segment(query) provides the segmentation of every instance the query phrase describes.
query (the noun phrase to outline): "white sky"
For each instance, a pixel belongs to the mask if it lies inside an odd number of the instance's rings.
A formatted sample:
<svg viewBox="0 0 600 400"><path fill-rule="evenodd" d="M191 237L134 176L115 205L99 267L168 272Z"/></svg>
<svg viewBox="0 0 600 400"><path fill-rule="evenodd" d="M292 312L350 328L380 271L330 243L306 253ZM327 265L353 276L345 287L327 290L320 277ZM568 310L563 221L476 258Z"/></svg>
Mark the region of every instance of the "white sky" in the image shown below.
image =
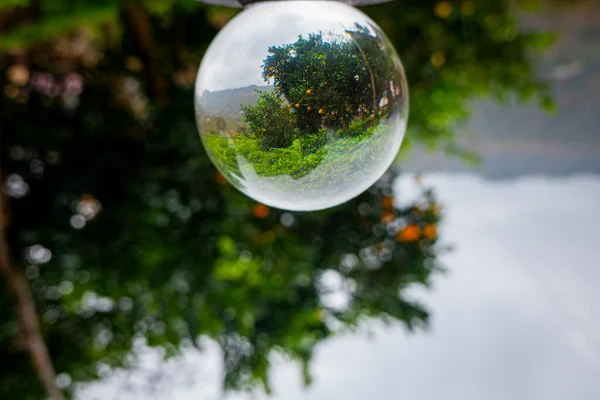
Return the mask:
<svg viewBox="0 0 600 400"><path fill-rule="evenodd" d="M317 33L321 31L325 34L331 32L343 34L345 29L353 27L355 23L365 24L373 22L366 15L354 8L338 2L302 2L301 7L294 1L285 2L267 2L254 5L241 12L221 30L210 45L203 59L196 83L196 94L201 95L206 90L213 91L243 87L251 85L266 85L261 76L263 60L268 56L268 47L294 43L300 34L306 38L309 33Z"/></svg>
<svg viewBox="0 0 600 400"><path fill-rule="evenodd" d="M425 184L434 187L444 208L446 217L441 228L441 236L456 249L442 258L449 274L437 276L432 292L415 291L412 295L422 299L432 311L431 331L408 335L401 327L384 328L376 324L370 327L375 334L371 339L364 333L335 338L320 347L312 366L315 382L309 390L302 389L300 371L291 363L278 363L273 367L274 399L351 400L403 398L425 400L557 400L561 399L596 400L600 398L600 295L597 288L600 277L600 212L600 176L582 176L567 178L530 177L511 181L489 182L475 175L435 174L425 176ZM164 364L156 375L152 372L134 372L131 391L123 391L123 374L93 385L80 395L81 399L144 399L205 400L219 398L218 381L220 366L215 345L209 345L206 353L189 352L183 358ZM398 201L411 201L418 192L411 176L405 176L397 183ZM156 361L149 360L144 367L156 372ZM233 395L231 399L252 399L247 395ZM148 384L155 384L154 396L149 395Z"/></svg>

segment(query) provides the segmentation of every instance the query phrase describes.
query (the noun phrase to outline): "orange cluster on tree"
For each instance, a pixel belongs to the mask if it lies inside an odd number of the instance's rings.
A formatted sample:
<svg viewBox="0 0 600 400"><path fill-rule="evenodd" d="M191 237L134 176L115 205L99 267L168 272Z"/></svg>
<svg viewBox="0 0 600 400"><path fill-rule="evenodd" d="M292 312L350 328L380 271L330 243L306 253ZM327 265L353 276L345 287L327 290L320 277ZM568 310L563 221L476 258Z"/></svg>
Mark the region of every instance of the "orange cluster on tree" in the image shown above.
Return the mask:
<svg viewBox="0 0 600 400"><path fill-rule="evenodd" d="M422 230L415 224L410 224L405 227L399 231L396 236L397 240L404 243L409 242L413 242L417 241L422 238L432 240L437 238L437 226L433 223L427 223Z"/></svg>

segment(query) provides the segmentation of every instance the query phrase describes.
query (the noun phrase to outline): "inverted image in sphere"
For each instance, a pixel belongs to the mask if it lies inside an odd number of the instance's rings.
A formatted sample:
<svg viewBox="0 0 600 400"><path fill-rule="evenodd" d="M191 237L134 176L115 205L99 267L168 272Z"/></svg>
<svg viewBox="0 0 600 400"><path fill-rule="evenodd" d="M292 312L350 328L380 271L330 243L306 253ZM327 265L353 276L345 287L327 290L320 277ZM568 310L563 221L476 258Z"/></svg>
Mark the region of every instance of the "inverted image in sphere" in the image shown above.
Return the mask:
<svg viewBox="0 0 600 400"><path fill-rule="evenodd" d="M359 10L342 3L326 1L283 1L259 3L248 7L221 30L206 52L197 77L195 92L196 115L201 139L211 160L230 183L247 195L265 204L282 209L305 211L324 209L340 204L360 194L378 180L392 163L402 143L408 115L408 90L401 62L392 45L375 23Z"/></svg>

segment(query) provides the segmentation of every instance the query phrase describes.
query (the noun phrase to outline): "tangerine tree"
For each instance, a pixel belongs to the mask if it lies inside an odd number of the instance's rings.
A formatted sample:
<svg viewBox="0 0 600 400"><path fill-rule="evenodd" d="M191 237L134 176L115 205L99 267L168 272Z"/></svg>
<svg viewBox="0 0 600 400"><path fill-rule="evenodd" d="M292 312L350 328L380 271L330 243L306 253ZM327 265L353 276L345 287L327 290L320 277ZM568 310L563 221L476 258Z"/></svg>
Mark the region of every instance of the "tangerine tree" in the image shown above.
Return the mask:
<svg viewBox="0 0 600 400"><path fill-rule="evenodd" d="M296 42L286 45L269 47L269 54L263 64L263 78L268 82L272 81L275 87L275 91L286 99L296 113L300 128L303 132L314 133L324 126L336 129L347 129L350 122L360 115L374 115L378 114L379 95L388 87L387 83L392 71L383 51L377 45L377 38L365 27L357 26L357 31L346 31L346 36L319 33L311 34L306 38L300 36ZM375 47L379 52L374 51Z"/></svg>
<svg viewBox="0 0 600 400"><path fill-rule="evenodd" d="M259 96L257 102L254 106L242 105L242 110L244 115L242 121L248 124L248 130L260 141L261 149L266 150L273 148L280 148L289 146L294 138L297 134L297 129L296 114L291 111L289 106L285 103L283 99L273 92L259 91Z"/></svg>

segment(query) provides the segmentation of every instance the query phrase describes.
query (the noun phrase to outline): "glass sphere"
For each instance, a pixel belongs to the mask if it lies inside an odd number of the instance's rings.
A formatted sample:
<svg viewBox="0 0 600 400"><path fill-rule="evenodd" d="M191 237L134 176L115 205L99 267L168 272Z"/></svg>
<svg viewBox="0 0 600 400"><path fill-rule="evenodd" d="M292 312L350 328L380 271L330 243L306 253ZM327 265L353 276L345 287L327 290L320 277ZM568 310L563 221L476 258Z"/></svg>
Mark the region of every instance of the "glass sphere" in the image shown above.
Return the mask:
<svg viewBox="0 0 600 400"><path fill-rule="evenodd" d="M211 160L232 185L259 202L281 209L305 211L324 209L340 204L362 193L381 177L394 160L403 139L408 115L408 91L402 64L389 40L372 20L357 9L342 3L327 1L277 1L250 5L221 30L208 49L200 67L195 86L196 115L201 138Z"/></svg>

